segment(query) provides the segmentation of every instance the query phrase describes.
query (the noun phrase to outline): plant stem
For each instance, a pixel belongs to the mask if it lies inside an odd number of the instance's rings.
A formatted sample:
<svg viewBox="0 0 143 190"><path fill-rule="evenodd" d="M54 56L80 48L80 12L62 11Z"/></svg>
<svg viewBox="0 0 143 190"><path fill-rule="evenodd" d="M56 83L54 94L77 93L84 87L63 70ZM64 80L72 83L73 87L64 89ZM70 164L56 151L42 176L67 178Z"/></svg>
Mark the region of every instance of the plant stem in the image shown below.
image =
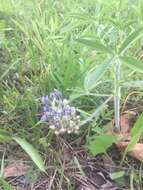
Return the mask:
<svg viewBox="0 0 143 190"><path fill-rule="evenodd" d="M114 103L115 117L114 115L115 119L115 129L118 133L120 130L120 95L121 93L120 80L121 64L119 58L117 57L115 61L116 61L115 65L114 69L115 67L115 73L114 88L115 93L114 98Z"/></svg>

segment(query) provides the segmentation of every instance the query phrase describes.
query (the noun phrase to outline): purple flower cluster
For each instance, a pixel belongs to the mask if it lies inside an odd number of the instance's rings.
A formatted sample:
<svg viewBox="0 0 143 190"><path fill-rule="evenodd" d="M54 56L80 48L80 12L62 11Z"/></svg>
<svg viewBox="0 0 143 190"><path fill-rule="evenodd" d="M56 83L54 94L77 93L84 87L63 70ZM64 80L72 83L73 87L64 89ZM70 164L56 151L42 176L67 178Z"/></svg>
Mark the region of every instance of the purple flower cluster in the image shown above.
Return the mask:
<svg viewBox="0 0 143 190"><path fill-rule="evenodd" d="M62 97L62 93L59 91L55 89L54 91L49 94L49 96L45 96L41 98L42 108L42 114L41 121L47 122L49 126L49 128L54 130L55 132L55 134L62 134L67 132L68 133L77 133L79 129L80 120L80 116L78 115L77 115L75 107L70 106L67 99L63 99Z"/></svg>

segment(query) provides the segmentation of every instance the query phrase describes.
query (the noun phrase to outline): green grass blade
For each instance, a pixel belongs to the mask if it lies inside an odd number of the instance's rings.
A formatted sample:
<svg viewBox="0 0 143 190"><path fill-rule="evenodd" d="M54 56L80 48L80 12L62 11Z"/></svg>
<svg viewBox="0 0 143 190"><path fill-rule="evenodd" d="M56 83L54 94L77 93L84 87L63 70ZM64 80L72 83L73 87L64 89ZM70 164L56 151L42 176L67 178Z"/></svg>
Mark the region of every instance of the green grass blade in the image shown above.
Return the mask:
<svg viewBox="0 0 143 190"><path fill-rule="evenodd" d="M4 131L6 130L0 129L0 142L9 141L11 140L11 138L8 133L9 132Z"/></svg>
<svg viewBox="0 0 143 190"><path fill-rule="evenodd" d="M124 61L125 64L127 64L127 66L136 71L143 73L143 61L141 60L139 60L133 57L124 56L124 57L119 58L123 61Z"/></svg>
<svg viewBox="0 0 143 190"><path fill-rule="evenodd" d="M14 139L25 151L31 158L41 171L45 172L45 168L44 163L41 157L36 149L24 139L17 137L13 137L13 141Z"/></svg>
<svg viewBox="0 0 143 190"><path fill-rule="evenodd" d="M11 64L4 72L0 77L0 81L3 80L4 77L8 74L11 69L13 69L13 67L19 62L19 58L18 60Z"/></svg>
<svg viewBox="0 0 143 190"><path fill-rule="evenodd" d="M98 40L92 39L91 38L87 39L86 38L84 39L77 39L77 41L88 46L95 48L98 50L103 52L106 53L110 54L114 54L110 49L110 47L107 47Z"/></svg>
<svg viewBox="0 0 143 190"><path fill-rule="evenodd" d="M123 54L130 46L130 45L138 39L143 35L143 27L141 27L131 33L125 40L121 45L118 52L119 54Z"/></svg>
<svg viewBox="0 0 143 190"><path fill-rule="evenodd" d="M4 177L3 176L4 170L4 161L5 155L5 151L4 151L1 162L0 173L0 178Z"/></svg>
<svg viewBox="0 0 143 190"><path fill-rule="evenodd" d="M0 187L1 187L5 190L14 190L10 184L4 180L5 179L0 178Z"/></svg>
<svg viewBox="0 0 143 190"><path fill-rule="evenodd" d="M139 11L140 9L139 16L141 21L143 24L143 0L140 0L139 5Z"/></svg>

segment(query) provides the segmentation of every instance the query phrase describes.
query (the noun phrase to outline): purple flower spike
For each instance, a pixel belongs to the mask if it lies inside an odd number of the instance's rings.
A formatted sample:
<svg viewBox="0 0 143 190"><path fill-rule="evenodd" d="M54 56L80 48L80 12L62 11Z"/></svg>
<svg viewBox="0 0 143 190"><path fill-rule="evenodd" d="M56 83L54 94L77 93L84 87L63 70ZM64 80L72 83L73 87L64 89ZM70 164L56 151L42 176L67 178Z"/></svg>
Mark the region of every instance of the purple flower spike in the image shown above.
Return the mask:
<svg viewBox="0 0 143 190"><path fill-rule="evenodd" d="M47 122L50 129L55 131L56 134L62 134L66 132L69 133L73 133L71 132L77 133L77 132L79 128L80 120L80 116L77 115L75 107L70 106L69 102L67 99L63 99L62 94L61 92L55 89L53 92L51 92L49 96L45 96L41 98L42 106L42 114L41 121Z"/></svg>

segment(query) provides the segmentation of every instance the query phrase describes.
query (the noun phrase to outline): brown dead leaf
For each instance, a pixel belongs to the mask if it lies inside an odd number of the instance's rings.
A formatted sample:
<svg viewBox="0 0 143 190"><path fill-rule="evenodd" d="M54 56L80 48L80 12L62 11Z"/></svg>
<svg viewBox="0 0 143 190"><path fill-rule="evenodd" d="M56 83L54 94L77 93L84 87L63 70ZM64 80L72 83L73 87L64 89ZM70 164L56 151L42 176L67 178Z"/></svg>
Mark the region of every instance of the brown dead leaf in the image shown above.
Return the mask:
<svg viewBox="0 0 143 190"><path fill-rule="evenodd" d="M129 134L131 127L132 125L133 127L133 123L136 116L136 113L132 111L129 110L128 112L128 110L126 111L120 116L120 120L121 134L124 135Z"/></svg>
<svg viewBox="0 0 143 190"><path fill-rule="evenodd" d="M120 126L121 130L120 131L120 135L124 137L128 137L130 133L131 126L133 126L133 120L135 119L135 115L136 113L132 111L125 111L120 117ZM108 134L115 134L119 135L117 134L119 133L115 132L114 127L114 121L111 121L111 122L105 125L104 127L107 131Z"/></svg>
<svg viewBox="0 0 143 190"><path fill-rule="evenodd" d="M27 173L30 168L30 166L26 164L22 163L24 162L19 162L17 163L15 162L10 164L4 169L4 173L3 177L5 178L12 177L16 177L21 176Z"/></svg>
<svg viewBox="0 0 143 190"><path fill-rule="evenodd" d="M73 156L73 154L70 148L66 146L65 146L61 156L62 161L66 163L70 162L72 160Z"/></svg>
<svg viewBox="0 0 143 190"><path fill-rule="evenodd" d="M121 114L120 121L121 133L124 135L128 134L130 130L130 128L129 115L127 114L123 114L122 116Z"/></svg>
<svg viewBox="0 0 143 190"><path fill-rule="evenodd" d="M137 143L132 149L131 151L127 152L127 154L135 158L140 161L143 161L143 144L141 143ZM128 145L130 143L128 142L121 141L121 142L116 143L116 146L120 149L118 150L124 151Z"/></svg>

